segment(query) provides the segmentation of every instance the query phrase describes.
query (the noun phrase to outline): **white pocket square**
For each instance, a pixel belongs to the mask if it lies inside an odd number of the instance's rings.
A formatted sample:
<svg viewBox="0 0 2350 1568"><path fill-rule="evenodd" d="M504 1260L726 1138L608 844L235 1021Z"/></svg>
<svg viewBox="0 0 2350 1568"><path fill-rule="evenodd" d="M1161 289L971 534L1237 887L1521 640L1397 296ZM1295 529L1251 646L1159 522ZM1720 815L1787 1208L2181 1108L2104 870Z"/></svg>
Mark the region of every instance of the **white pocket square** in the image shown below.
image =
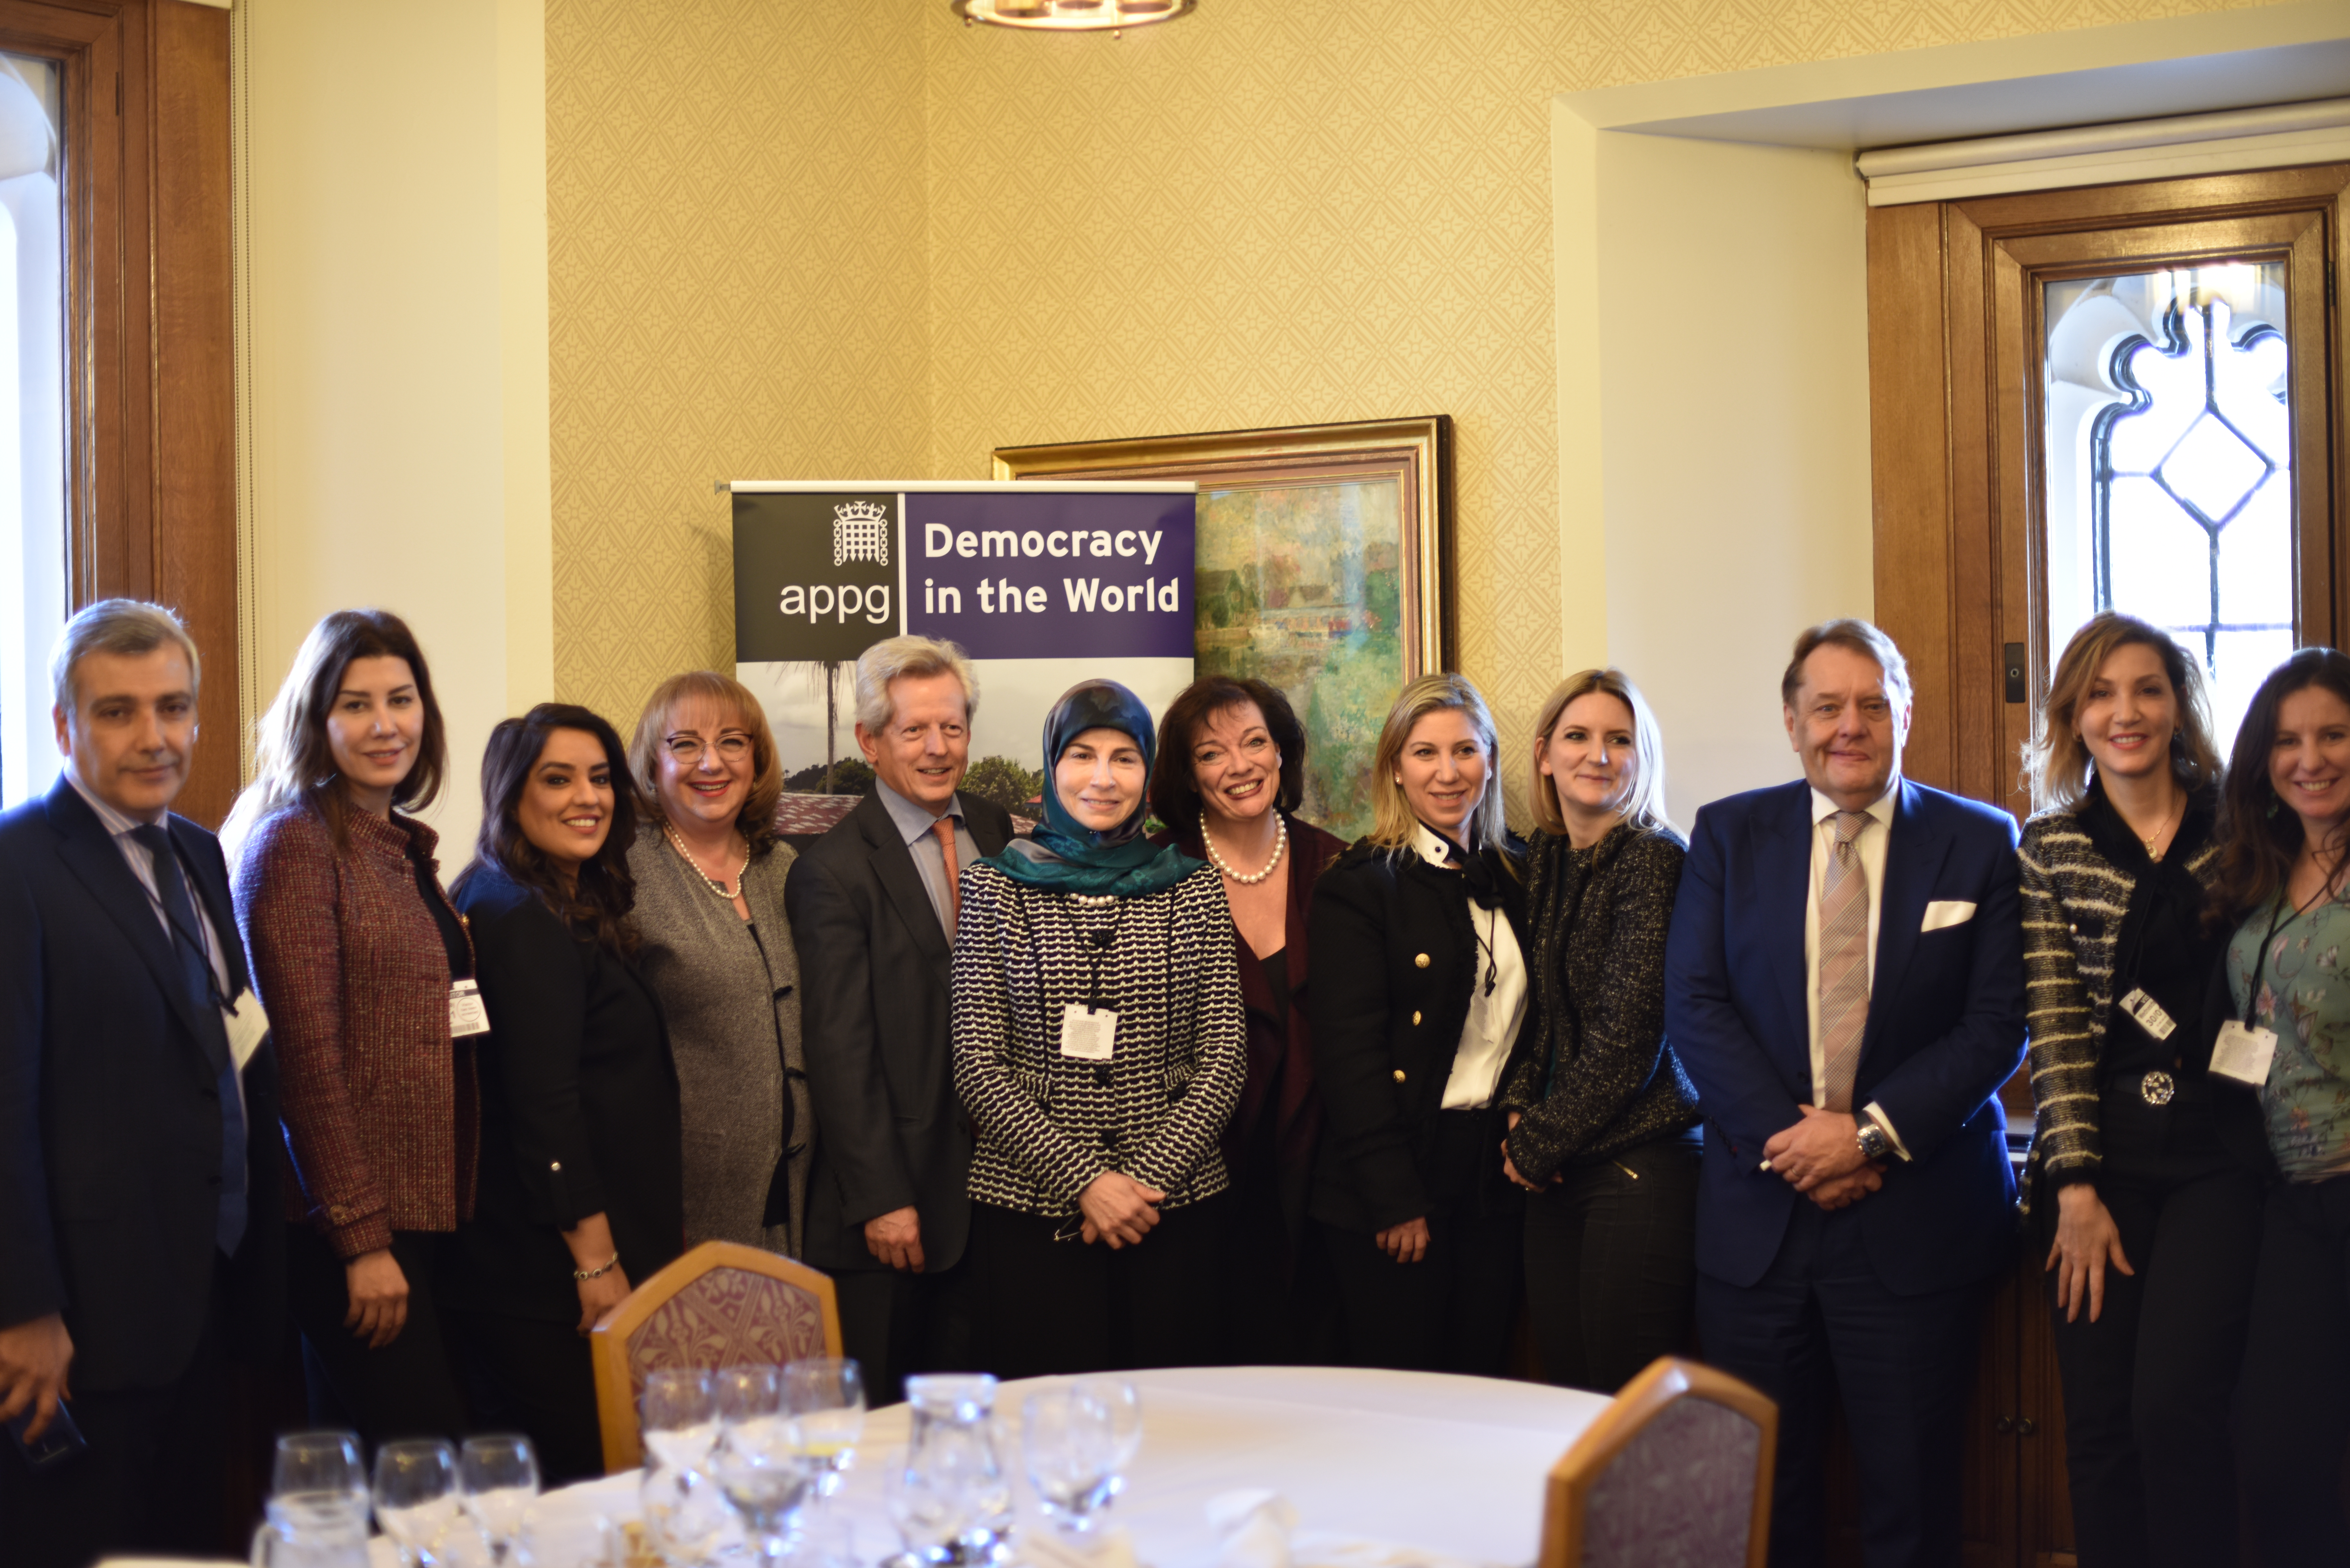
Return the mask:
<svg viewBox="0 0 2350 1568"><path fill-rule="evenodd" d="M1977 907L1974 901L1960 900L1934 900L1926 906L1920 934L1963 924L1973 918Z"/></svg>

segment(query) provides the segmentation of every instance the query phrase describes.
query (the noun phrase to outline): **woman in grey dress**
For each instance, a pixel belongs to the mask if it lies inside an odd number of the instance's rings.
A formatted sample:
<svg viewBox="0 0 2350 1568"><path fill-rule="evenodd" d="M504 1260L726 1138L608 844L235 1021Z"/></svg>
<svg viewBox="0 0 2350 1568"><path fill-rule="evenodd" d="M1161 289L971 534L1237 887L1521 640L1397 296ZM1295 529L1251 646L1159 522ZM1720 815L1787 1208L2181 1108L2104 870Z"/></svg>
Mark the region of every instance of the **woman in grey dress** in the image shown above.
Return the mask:
<svg viewBox="0 0 2350 1568"><path fill-rule="evenodd" d="M640 966L665 1013L681 1085L686 1243L722 1240L797 1254L814 1124L801 1053L796 959L785 916L785 883L795 852L776 839L774 824L783 773L768 725L754 695L726 675L696 670L672 677L655 690L637 724L629 755L647 817L628 858L638 888L634 915L643 940Z"/></svg>

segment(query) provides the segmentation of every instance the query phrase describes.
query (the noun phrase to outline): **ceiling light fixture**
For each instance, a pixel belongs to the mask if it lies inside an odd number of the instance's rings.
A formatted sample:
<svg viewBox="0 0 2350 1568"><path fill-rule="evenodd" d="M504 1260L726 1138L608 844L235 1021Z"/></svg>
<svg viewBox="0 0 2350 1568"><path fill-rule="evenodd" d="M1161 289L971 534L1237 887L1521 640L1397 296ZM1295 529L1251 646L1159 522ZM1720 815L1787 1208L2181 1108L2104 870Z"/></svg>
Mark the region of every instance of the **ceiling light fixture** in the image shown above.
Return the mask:
<svg viewBox="0 0 2350 1568"><path fill-rule="evenodd" d="M969 24L979 23L1005 27L1050 32L1111 32L1114 36L1123 28L1164 21L1191 12L1197 0L952 0L952 9Z"/></svg>

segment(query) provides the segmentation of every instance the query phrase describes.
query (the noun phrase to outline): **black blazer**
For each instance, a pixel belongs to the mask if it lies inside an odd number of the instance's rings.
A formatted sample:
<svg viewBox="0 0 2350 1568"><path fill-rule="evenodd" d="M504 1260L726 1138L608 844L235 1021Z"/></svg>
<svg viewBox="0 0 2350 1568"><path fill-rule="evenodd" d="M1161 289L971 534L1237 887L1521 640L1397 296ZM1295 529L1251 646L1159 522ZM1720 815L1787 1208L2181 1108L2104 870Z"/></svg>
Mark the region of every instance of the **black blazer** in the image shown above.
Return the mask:
<svg viewBox="0 0 2350 1568"><path fill-rule="evenodd" d="M1317 879L1309 925L1309 964L1317 1080L1324 1102L1324 1131L1307 1208L1313 1219L1369 1233L1430 1213L1434 1202L1428 1163L1436 1118L1482 964L1461 876L1430 867L1410 849L1394 854L1359 841ZM1522 953L1528 953L1522 857L1482 852ZM1500 1130L1496 1127L1492 1163L1498 1180ZM1531 985L1526 1021L1535 1018Z"/></svg>
<svg viewBox="0 0 2350 1568"><path fill-rule="evenodd" d="M868 794L849 815L801 854L785 886L786 909L800 958L803 1048L816 1129L806 1211L806 1261L831 1271L884 1268L865 1245L866 1221L910 1205L919 1212L926 1272L946 1270L960 1261L968 1233L972 1130L952 1083L950 1023L951 950L911 855L879 794ZM1003 809L966 793L958 796L966 827L983 856L1000 855L1014 831Z"/></svg>
<svg viewBox="0 0 2350 1568"><path fill-rule="evenodd" d="M479 862L462 879L452 900L468 919L490 1032L481 1044L482 1173L475 1216L459 1227L453 1244L454 1275L441 1294L453 1307L569 1323L580 1314L572 1257L559 1232L597 1212L606 1213L624 1271L633 1287L683 1251L681 1101L674 1064L658 1002L633 967L576 934L537 894Z"/></svg>
<svg viewBox="0 0 2350 1568"><path fill-rule="evenodd" d="M46 796L0 815L0 1326L61 1313L75 1347L70 1379L76 1393L167 1387L183 1376L196 1350L214 1269L221 1166L220 1061L211 1058L180 965L149 898L95 813L62 776ZM282 1308L283 1252L275 1057L266 1041L244 1068L249 1221L230 1276L240 1349L268 1345ZM224 953L234 988L250 984L221 849L213 834L174 815L168 827Z"/></svg>

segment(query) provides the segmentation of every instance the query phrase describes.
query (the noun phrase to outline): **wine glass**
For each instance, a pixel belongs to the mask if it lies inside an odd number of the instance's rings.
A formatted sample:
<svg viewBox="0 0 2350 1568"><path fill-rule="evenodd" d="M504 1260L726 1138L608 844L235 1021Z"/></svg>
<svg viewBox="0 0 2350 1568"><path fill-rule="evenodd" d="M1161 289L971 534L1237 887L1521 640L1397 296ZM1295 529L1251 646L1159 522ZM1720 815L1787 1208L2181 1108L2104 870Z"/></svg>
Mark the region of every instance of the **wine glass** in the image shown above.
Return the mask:
<svg viewBox="0 0 2350 1568"><path fill-rule="evenodd" d="M268 1507L273 1522L290 1534L354 1529L364 1538L369 1505L369 1483L356 1435L347 1431L312 1431L284 1435L276 1440Z"/></svg>
<svg viewBox="0 0 2350 1568"><path fill-rule="evenodd" d="M1046 1513L1065 1531L1081 1535L1092 1528L1094 1512L1110 1498L1118 1443L1109 1411L1098 1401L1076 1389L1067 1387L1033 1393L1024 1401L1022 1440L1027 1472Z"/></svg>
<svg viewBox="0 0 2350 1568"><path fill-rule="evenodd" d="M929 1564L956 1563L964 1560L963 1543L979 1524L982 1504L968 1475L956 1471L926 1468L914 1462L910 1453L888 1471L884 1480L887 1508L906 1548L906 1557L892 1562Z"/></svg>
<svg viewBox="0 0 2350 1568"><path fill-rule="evenodd" d="M722 1431L712 1458L712 1471L725 1497L742 1514L755 1541L762 1563L776 1563L791 1552L797 1531L796 1514L811 1490L816 1467L801 1454L788 1414L782 1369L770 1366L748 1366L727 1368L714 1377Z"/></svg>
<svg viewBox="0 0 2350 1568"><path fill-rule="evenodd" d="M428 1565L435 1562L435 1551L451 1524L457 1521L455 1450L446 1440L434 1438L390 1441L379 1447L374 1470L373 1498L377 1521L400 1550L403 1563Z"/></svg>
<svg viewBox="0 0 2350 1568"><path fill-rule="evenodd" d="M504 1564L515 1543L525 1534L532 1504L539 1493L540 1479L535 1449L527 1438L511 1434L477 1436L464 1440L458 1459L461 1504L479 1527L489 1544L493 1564Z"/></svg>
<svg viewBox="0 0 2350 1568"><path fill-rule="evenodd" d="M856 1444L860 1438L866 1412L866 1400L858 1361L843 1357L810 1357L793 1361L783 1368L786 1406L796 1428L799 1452L821 1467L816 1478L819 1496L836 1495L845 1481L843 1473L853 1465Z"/></svg>
<svg viewBox="0 0 2350 1568"><path fill-rule="evenodd" d="M737 1518L713 1479L692 1468L647 1467L639 1489L641 1515L647 1539L663 1563L672 1568L706 1568Z"/></svg>
<svg viewBox="0 0 2350 1568"><path fill-rule="evenodd" d="M1072 1392L1098 1405L1107 1415L1115 1445L1108 1485L1112 1497L1125 1490L1127 1470L1139 1451L1143 1437L1142 1409L1138 1388L1131 1381L1108 1377L1078 1378L1070 1386Z"/></svg>
<svg viewBox="0 0 2350 1568"><path fill-rule="evenodd" d="M652 1453L660 1467L691 1470L701 1467L711 1452L717 1438L717 1413L712 1374L698 1368L662 1368L648 1374L640 1398L641 1432L645 1448Z"/></svg>

